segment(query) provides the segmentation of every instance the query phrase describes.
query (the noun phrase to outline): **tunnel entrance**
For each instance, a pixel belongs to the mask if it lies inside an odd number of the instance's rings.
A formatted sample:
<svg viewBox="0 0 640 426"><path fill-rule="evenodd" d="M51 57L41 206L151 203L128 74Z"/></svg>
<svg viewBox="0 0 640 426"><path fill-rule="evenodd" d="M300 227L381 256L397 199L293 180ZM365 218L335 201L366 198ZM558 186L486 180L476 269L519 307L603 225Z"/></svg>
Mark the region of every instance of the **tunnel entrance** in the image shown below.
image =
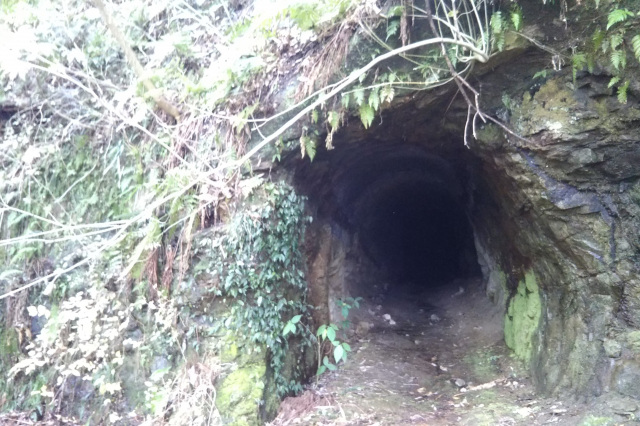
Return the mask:
<svg viewBox="0 0 640 426"><path fill-rule="evenodd" d="M458 152L444 156L433 153L419 145L377 142L346 144L335 150L319 152L313 163L304 163L296 169L295 178L300 190L307 194L316 218L331 225L335 234L346 234L354 244L349 256L358 263L366 263L376 274L365 273L365 277L352 277L352 282L346 282L349 294L370 296L373 287L417 292L445 285L456 280L479 276L480 272L475 251L473 231L469 221L467 209L470 198L465 187L466 171L461 165L463 158L469 153Z"/></svg>
<svg viewBox="0 0 640 426"><path fill-rule="evenodd" d="M411 424L398 405L423 412L441 401L451 401L475 386L489 386L505 371L519 371L508 353L503 336L503 308L489 299L484 288L470 216L474 206L469 177L474 159L461 142L439 150L416 144L386 141L347 142L332 151L318 152L312 163L297 160L293 179L299 191L307 195L314 219L307 237L309 264L309 297L316 324L339 323L341 338L348 339L353 350L348 362L341 366L340 378L320 377L320 388L332 395L349 395L357 388L363 410L385 419L385 424ZM342 299L353 305L351 298L361 297L359 308L349 311L347 327L338 302ZM457 419L444 417L441 424L452 424ZM342 403L351 407L352 401L346 396Z"/></svg>

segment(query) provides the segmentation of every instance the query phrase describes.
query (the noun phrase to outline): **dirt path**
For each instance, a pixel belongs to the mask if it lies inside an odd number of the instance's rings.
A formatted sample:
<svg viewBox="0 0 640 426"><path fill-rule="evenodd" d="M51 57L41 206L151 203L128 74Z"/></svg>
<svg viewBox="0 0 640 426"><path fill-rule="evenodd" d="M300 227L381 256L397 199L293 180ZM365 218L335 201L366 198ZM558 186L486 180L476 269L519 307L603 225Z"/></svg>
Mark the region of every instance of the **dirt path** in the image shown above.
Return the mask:
<svg viewBox="0 0 640 426"><path fill-rule="evenodd" d="M483 293L478 282L467 281L419 294L394 287L394 295L380 301L365 301L353 316L359 334L349 337L354 351L347 363L335 372L322 376L317 386L313 385L301 396L283 401L280 414L272 425L302 424L307 425L529 425L556 424L564 425L623 424L616 422L608 423L609 418L585 415L585 407L579 404L537 397L531 382L518 362L512 358L503 341L501 315Z"/></svg>

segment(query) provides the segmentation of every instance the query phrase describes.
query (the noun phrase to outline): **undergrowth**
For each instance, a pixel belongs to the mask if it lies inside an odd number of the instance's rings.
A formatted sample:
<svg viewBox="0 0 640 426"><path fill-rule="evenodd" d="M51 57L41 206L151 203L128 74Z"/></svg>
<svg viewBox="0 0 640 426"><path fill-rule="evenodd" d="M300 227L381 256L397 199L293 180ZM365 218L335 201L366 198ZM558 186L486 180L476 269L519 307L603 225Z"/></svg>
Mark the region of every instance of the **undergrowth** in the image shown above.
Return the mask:
<svg viewBox="0 0 640 426"><path fill-rule="evenodd" d="M291 187L283 184L266 183L258 188L250 201L234 215L219 238L201 240L196 255L203 256L194 267L194 271L216 275L219 285L211 291L228 301L229 310L223 324L225 328L251 342L255 350L269 349L270 364L273 369L278 393L282 396L300 391L302 372L298 371L297 377L286 377L282 373L287 352L291 349L288 342L281 333L287 319L294 314L306 314L310 311L306 299L305 263L301 246L306 226L310 219L305 213L304 198L296 194Z"/></svg>

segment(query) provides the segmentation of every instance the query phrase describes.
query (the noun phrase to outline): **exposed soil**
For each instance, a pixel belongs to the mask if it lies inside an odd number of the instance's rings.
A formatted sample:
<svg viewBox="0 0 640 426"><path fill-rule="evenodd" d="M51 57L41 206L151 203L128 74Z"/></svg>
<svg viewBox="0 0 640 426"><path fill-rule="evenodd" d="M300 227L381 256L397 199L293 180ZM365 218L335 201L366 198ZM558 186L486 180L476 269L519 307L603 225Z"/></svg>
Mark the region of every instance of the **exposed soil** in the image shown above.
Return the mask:
<svg viewBox="0 0 640 426"><path fill-rule="evenodd" d="M383 300L365 300L353 315L354 333L349 337L353 351L347 363L337 371L323 375L316 384L312 383L301 396L285 399L279 415L272 425L409 425L541 425L546 424L575 425L599 425L632 424L632 415L624 414L634 402L619 400L595 400L588 406L575 401L539 397L520 362L512 358L504 343L502 331L502 313L486 298L479 282L470 280L455 282L443 287L422 291L411 288L394 287Z"/></svg>

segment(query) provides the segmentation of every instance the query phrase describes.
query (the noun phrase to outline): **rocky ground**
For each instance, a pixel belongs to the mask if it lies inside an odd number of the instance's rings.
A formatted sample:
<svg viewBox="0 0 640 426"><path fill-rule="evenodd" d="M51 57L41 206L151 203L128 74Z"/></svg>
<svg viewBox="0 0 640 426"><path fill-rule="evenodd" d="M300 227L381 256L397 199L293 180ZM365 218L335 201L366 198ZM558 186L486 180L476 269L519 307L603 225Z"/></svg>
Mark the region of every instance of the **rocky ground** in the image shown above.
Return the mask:
<svg viewBox="0 0 640 426"><path fill-rule="evenodd" d="M586 404L572 399L544 398L537 394L526 372L511 355L503 340L501 314L484 295L479 282L473 280L455 282L444 287L419 292L412 288L396 288L384 298L364 301L354 316L355 332L351 337L353 352L347 363L336 372L324 375L301 395L284 401L279 416L271 425L406 425L539 425L548 424L571 425L607 425L636 424L637 404L631 400L605 395Z"/></svg>

